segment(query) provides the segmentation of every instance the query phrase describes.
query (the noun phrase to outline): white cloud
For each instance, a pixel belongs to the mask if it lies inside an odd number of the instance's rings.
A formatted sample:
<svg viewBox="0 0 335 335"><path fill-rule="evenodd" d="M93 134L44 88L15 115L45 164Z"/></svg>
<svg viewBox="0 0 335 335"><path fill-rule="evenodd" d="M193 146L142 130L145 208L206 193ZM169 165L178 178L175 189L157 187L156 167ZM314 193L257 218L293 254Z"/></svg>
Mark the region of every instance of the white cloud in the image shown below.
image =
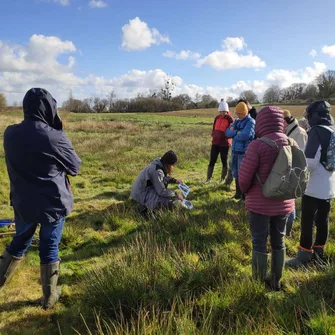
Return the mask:
<svg viewBox="0 0 335 335"><path fill-rule="evenodd" d="M70 0L39 0L42 1L51 2L58 3L63 6L67 6L70 5Z"/></svg>
<svg viewBox="0 0 335 335"><path fill-rule="evenodd" d="M215 69L219 71L230 69L245 68L261 68L266 67L266 63L257 56L252 54L252 51L249 51L245 54L238 53L238 51L242 51L247 47L242 37L237 38L229 37L223 41L222 47L225 49L221 51L218 50L211 53L203 58L198 60L196 64L199 68L204 65L208 65Z"/></svg>
<svg viewBox="0 0 335 335"><path fill-rule="evenodd" d="M64 40L54 36L32 35L26 45L13 45L0 40L0 83L1 91L5 93L9 103L16 101L21 101L26 91L32 87L45 87L60 103L67 99L70 90L72 90L75 96L80 99L95 96L105 97L108 92L115 91L117 98L131 98L140 93L147 94L164 86L165 80L170 76L161 69L143 71L139 69L133 69L117 77L107 78L93 74L83 77L77 76L74 72L74 68L77 67L75 55L79 52L73 42ZM309 83L318 75L327 69L326 65L315 61L313 66L298 70L291 71L284 69L278 69L270 71L263 80L246 81L240 80L230 86L209 86L203 87L190 83L184 83L180 76L171 76L176 86L174 94L186 93L193 97L198 93L203 94L210 94L218 99L222 97L237 97L242 91L252 89L260 98L269 86L276 84L282 88L298 82Z"/></svg>
<svg viewBox="0 0 335 335"><path fill-rule="evenodd" d="M231 51L242 50L247 46L244 41L244 38L242 37L228 37L223 41L222 48L226 49Z"/></svg>
<svg viewBox="0 0 335 335"><path fill-rule="evenodd" d="M335 57L335 45L324 45L322 48L322 53L331 57Z"/></svg>
<svg viewBox="0 0 335 335"><path fill-rule="evenodd" d="M101 0L92 0L89 2L89 6L93 8L102 8L107 7L107 3Z"/></svg>
<svg viewBox="0 0 335 335"><path fill-rule="evenodd" d="M317 51L314 49L312 49L309 53L310 56L314 58L317 56Z"/></svg>
<svg viewBox="0 0 335 335"><path fill-rule="evenodd" d="M314 62L314 68L310 67L306 67L305 69L293 71L286 70L282 69L274 70L270 71L266 78L270 85L277 85L281 88L287 87L294 83L309 83L313 81L316 77L327 69L327 67L324 63Z"/></svg>
<svg viewBox="0 0 335 335"><path fill-rule="evenodd" d="M201 56L199 53L195 53L189 50L182 50L178 53L169 50L164 53L163 54L164 57L173 58L174 58L178 60L199 59Z"/></svg>
<svg viewBox="0 0 335 335"><path fill-rule="evenodd" d="M147 22L141 21L139 17L137 17L129 21L129 24L124 25L122 28L123 35L122 36L122 49L129 51L138 50L142 50L148 48L153 44L170 43L169 37L165 35L160 34L156 28L149 28Z"/></svg>

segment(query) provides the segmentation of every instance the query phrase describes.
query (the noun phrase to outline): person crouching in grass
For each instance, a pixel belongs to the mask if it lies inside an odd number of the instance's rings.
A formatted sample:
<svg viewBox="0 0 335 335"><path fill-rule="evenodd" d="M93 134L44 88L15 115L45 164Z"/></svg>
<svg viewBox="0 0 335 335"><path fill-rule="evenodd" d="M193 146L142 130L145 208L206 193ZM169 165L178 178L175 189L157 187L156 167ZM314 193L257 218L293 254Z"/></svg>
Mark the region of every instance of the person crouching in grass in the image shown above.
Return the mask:
<svg viewBox="0 0 335 335"><path fill-rule="evenodd" d="M172 183L179 184L183 184L183 182L172 177L171 177L174 167L177 162L177 154L173 151L168 151L160 158L156 158L140 172L140 173L133 184L131 190L131 197L142 206L141 214L146 215L149 208L152 212L159 209L170 209L179 202L183 201L182 195L178 193L168 189L168 185Z"/></svg>

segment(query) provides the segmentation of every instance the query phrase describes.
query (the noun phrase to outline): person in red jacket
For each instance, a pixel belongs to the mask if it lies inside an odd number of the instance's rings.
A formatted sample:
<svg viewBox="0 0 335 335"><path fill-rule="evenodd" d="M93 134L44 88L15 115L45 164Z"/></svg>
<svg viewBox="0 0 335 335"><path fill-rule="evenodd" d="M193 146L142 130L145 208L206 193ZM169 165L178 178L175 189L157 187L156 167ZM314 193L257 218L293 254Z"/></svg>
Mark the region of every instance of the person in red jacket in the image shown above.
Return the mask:
<svg viewBox="0 0 335 335"><path fill-rule="evenodd" d="M280 290L280 279L281 279L285 261L285 247L284 238L286 231L286 226L288 215L294 210L294 200L283 200L271 199L264 197L261 183L256 179L256 174L258 174L262 183L264 183L271 171L277 157L278 149L274 148L259 140L254 140L248 147L239 171L239 182L242 192L246 194L246 207L249 212L249 221L252 238L252 267L253 277L261 280L265 280L267 270L268 256L266 244L269 233L272 251L271 270L271 276L269 282L272 289L276 290ZM279 107L272 106L268 106L261 109L257 116L256 129L256 134L257 138L266 137L276 142L278 146L288 145L288 139L285 134L283 112Z"/></svg>
<svg viewBox="0 0 335 335"><path fill-rule="evenodd" d="M212 143L210 156L210 160L207 172L207 178L206 183L209 183L212 177L214 169L215 164L217 160L219 153L220 155L222 164L221 181L225 179L228 170L227 163L229 148L231 145L231 139L226 138L225 132L230 125L234 120L229 110L228 104L222 98L218 108L219 115L215 117L213 125L212 136Z"/></svg>

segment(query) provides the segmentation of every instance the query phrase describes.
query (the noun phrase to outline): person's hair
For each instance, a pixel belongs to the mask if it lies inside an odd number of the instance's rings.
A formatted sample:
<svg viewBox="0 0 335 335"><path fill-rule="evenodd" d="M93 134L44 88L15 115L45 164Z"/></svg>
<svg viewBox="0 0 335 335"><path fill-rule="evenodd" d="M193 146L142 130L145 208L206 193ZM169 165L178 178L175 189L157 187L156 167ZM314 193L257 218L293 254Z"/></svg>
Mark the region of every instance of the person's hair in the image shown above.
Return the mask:
<svg viewBox="0 0 335 335"><path fill-rule="evenodd" d="M249 104L249 105L251 104L247 101L249 100L244 99L240 99L239 98L238 103L243 102L247 105Z"/></svg>

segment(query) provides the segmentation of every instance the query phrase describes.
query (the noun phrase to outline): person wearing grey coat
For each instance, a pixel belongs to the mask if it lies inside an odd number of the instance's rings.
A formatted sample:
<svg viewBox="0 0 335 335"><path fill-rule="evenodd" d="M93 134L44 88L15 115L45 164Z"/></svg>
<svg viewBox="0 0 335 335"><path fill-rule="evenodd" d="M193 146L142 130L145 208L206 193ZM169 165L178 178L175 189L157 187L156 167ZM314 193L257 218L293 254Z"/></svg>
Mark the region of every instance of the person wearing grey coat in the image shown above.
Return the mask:
<svg viewBox="0 0 335 335"><path fill-rule="evenodd" d="M182 184L182 181L177 180L169 175L172 172L173 168L177 161L177 155L172 151L168 151L160 158L156 158L147 166L139 174L131 188L131 197L137 202L146 208L153 210L161 208L171 208L176 200L182 201L183 197L179 194L167 188L170 183Z"/></svg>

